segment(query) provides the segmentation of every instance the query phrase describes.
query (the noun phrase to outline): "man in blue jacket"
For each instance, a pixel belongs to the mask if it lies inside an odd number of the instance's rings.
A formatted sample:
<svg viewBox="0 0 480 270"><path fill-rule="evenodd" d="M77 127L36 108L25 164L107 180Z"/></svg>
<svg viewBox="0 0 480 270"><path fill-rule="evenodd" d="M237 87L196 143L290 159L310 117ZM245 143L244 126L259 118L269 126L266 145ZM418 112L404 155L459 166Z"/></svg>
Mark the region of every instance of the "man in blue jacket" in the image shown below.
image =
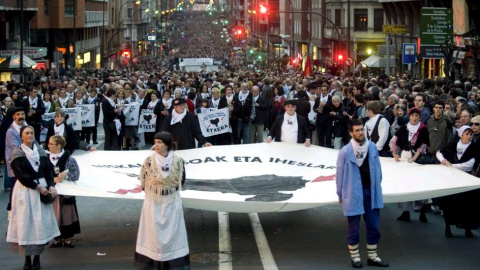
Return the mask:
<svg viewBox="0 0 480 270"><path fill-rule="evenodd" d="M339 203L343 205L343 211L348 220L348 234L347 239L351 257L352 266L355 268L361 268L362 264L359 252L359 235L361 215L363 215L367 231L368 266L388 267L390 265L377 255L377 245L380 239L380 210L383 206L382 190L381 185L382 177L381 166L377 149L375 143L367 140L364 135L364 129L362 120L355 120L350 123L348 128L352 140L340 150L337 161L336 177L337 191L339 199Z"/></svg>

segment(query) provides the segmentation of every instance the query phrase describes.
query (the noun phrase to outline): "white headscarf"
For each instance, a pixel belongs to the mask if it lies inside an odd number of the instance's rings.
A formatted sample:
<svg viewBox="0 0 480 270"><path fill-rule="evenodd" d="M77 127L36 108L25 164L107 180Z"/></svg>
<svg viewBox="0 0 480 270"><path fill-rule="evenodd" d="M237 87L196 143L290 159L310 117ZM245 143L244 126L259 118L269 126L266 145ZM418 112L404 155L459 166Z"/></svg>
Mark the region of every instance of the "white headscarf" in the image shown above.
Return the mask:
<svg viewBox="0 0 480 270"><path fill-rule="evenodd" d="M21 146L22 150L24 151L27 158L35 172L39 172L38 171L40 164L40 157L37 146L34 143L33 145L33 149L27 146L22 143Z"/></svg>

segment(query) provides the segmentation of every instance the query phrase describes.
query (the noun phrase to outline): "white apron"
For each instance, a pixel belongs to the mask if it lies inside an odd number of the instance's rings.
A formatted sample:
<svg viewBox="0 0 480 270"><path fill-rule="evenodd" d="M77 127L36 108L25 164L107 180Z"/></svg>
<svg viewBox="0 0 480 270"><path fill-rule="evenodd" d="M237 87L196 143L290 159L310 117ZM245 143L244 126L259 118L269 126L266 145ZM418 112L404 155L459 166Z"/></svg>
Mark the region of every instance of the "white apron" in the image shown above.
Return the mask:
<svg viewBox="0 0 480 270"><path fill-rule="evenodd" d="M187 235L181 198L180 193L177 191L176 193L163 196L155 201L151 199L145 198L140 219L138 234L137 237L136 252L156 261L168 261L188 255L189 251Z"/></svg>
<svg viewBox="0 0 480 270"><path fill-rule="evenodd" d="M39 191L25 187L17 179L12 194L12 204L11 219L8 226L7 238L7 242L16 243L21 246L30 245L42 245L46 244L54 238L60 235L60 233L53 209L51 204L43 204L40 200L40 195ZM47 186L45 178L38 179L42 186Z"/></svg>

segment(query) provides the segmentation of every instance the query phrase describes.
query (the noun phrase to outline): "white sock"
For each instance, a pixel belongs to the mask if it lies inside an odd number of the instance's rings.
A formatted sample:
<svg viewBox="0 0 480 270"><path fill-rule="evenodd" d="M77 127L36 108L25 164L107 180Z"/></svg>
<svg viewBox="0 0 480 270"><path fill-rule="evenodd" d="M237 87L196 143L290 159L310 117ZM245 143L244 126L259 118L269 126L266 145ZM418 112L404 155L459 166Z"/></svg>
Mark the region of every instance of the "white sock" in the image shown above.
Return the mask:
<svg viewBox="0 0 480 270"><path fill-rule="evenodd" d="M351 260L354 262L360 262L361 260L360 254L359 251L359 245L357 244L355 245L348 245L349 250L350 252Z"/></svg>
<svg viewBox="0 0 480 270"><path fill-rule="evenodd" d="M383 261L380 258L377 253L377 244L372 245L368 244L367 245L367 250L369 259L373 261L379 262Z"/></svg>

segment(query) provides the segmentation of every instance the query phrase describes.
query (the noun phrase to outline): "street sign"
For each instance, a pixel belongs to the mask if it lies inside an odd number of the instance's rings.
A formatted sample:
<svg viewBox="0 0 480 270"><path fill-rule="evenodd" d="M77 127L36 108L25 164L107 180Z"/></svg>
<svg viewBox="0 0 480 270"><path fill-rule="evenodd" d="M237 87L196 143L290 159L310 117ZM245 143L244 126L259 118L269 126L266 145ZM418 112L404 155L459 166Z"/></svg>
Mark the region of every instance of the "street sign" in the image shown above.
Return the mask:
<svg viewBox="0 0 480 270"><path fill-rule="evenodd" d="M420 49L420 56L424 59L444 59L445 56L444 55L442 51L440 46L424 45L422 45Z"/></svg>
<svg viewBox="0 0 480 270"><path fill-rule="evenodd" d="M404 34L408 33L408 26L406 25L383 25L383 33L388 34Z"/></svg>
<svg viewBox="0 0 480 270"><path fill-rule="evenodd" d="M349 57L347 59L346 57L345 63L347 66L351 66L353 63L353 59Z"/></svg>
<svg viewBox="0 0 480 270"><path fill-rule="evenodd" d="M147 39L149 40L147 41L155 41L156 40L156 36L154 35L149 35Z"/></svg>
<svg viewBox="0 0 480 270"><path fill-rule="evenodd" d="M416 63L417 45L413 43L405 43L403 44L402 55L402 63L405 64L414 64Z"/></svg>
<svg viewBox="0 0 480 270"><path fill-rule="evenodd" d="M436 45L445 44L445 40L452 41L453 33L453 14L452 9L442 8L421 8L420 31L421 45Z"/></svg>

